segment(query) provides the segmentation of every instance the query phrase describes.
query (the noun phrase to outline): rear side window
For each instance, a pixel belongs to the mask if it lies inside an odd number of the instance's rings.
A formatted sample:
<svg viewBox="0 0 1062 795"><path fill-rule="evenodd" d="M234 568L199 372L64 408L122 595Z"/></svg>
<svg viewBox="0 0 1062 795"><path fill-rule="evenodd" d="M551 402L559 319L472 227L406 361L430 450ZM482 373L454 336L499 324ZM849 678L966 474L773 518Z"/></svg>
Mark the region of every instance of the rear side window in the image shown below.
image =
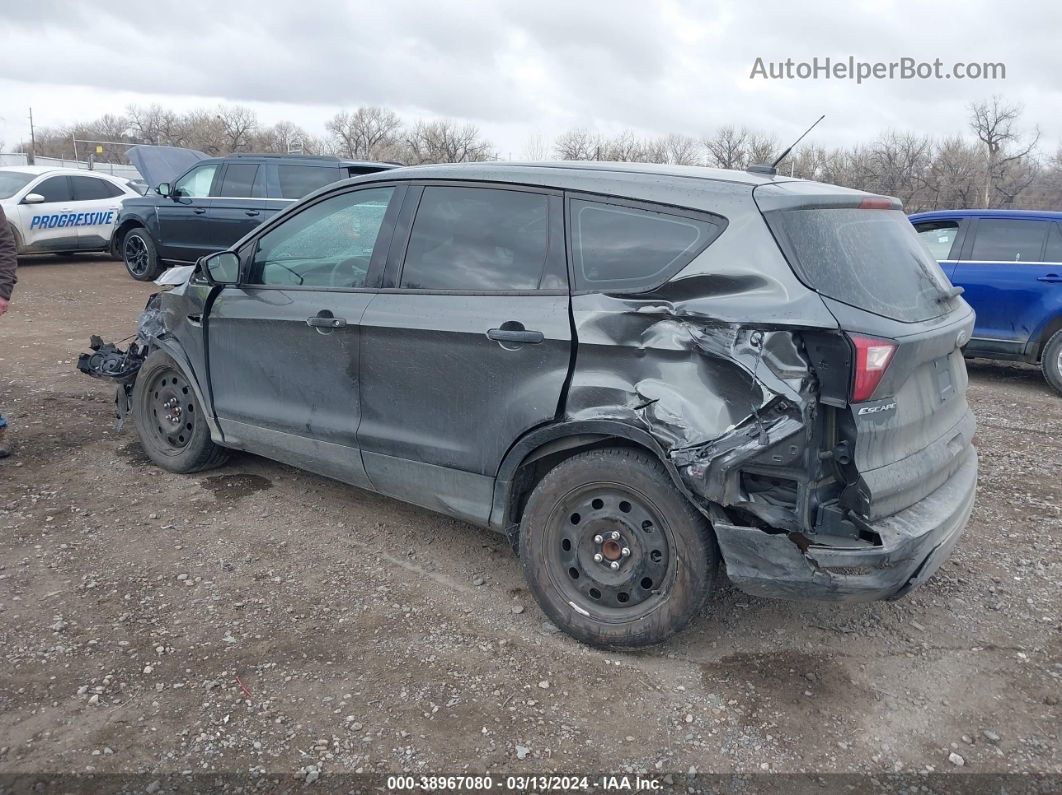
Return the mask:
<svg viewBox="0 0 1062 795"><path fill-rule="evenodd" d="M920 239L929 251L932 257L937 260L949 260L951 250L958 233L959 226L957 221L931 221L918 223L915 227Z"/></svg>
<svg viewBox="0 0 1062 795"><path fill-rule="evenodd" d="M70 179L72 184L74 200L78 201L101 200L122 195L123 191L116 185L104 179L82 176L71 176Z"/></svg>
<svg viewBox="0 0 1062 795"><path fill-rule="evenodd" d="M226 166L217 195L221 197L253 197L260 196L261 192L256 192L256 178L260 167L256 164L234 163Z"/></svg>
<svg viewBox="0 0 1062 795"><path fill-rule="evenodd" d="M1049 229L1050 223L1046 221L1002 219L991 219L981 218L978 223L970 260L975 261L1002 262L1018 262L1041 261L1043 254L1044 245Z"/></svg>
<svg viewBox="0 0 1062 795"><path fill-rule="evenodd" d="M282 198L299 199L319 188L345 178L345 174L341 168L328 166L287 165L279 165L277 170Z"/></svg>
<svg viewBox="0 0 1062 795"><path fill-rule="evenodd" d="M55 176L47 179L35 186L31 192L39 194L44 197L45 203L62 202L67 202L72 201L72 195L69 184L69 180L67 176Z"/></svg>
<svg viewBox="0 0 1062 795"><path fill-rule="evenodd" d="M546 259L548 239L548 197L542 194L505 190L456 187L426 187L419 204L404 262L400 286L409 289L480 291L513 291L534 290L539 287Z"/></svg>
<svg viewBox="0 0 1062 795"><path fill-rule="evenodd" d="M870 312L905 322L921 321L943 314L948 308L944 300L950 285L936 261L932 258L902 211L846 208L773 211L765 214L790 263L802 281L823 295Z"/></svg>
<svg viewBox="0 0 1062 795"><path fill-rule="evenodd" d="M613 204L573 199L570 203L572 251L576 289L600 291L644 291L658 287L692 260L722 231L723 225L705 220Z"/></svg>
<svg viewBox="0 0 1062 795"><path fill-rule="evenodd" d="M1045 255L1045 261L1055 263L1062 262L1062 231L1058 223L1052 223Z"/></svg>

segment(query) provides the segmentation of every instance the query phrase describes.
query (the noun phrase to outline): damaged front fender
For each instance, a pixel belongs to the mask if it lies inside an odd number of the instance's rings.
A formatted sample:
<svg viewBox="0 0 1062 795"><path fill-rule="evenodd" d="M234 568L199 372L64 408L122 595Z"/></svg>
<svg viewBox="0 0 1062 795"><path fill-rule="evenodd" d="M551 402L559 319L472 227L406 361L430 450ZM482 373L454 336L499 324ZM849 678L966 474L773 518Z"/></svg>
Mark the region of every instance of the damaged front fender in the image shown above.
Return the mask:
<svg viewBox="0 0 1062 795"><path fill-rule="evenodd" d="M123 350L118 343L109 343L94 334L90 340L90 352L81 354L77 363L78 370L92 377L112 380L117 383L115 399L116 430L121 430L132 409L132 398L135 381L146 358L156 350L163 350L184 373L201 406L208 407L208 402L190 361L180 343L168 329L166 318L173 315L172 308L169 312L164 304L167 297L186 300L176 292L152 294L138 319L137 330L132 342ZM215 441L221 440L221 434L212 411L204 411L205 418Z"/></svg>

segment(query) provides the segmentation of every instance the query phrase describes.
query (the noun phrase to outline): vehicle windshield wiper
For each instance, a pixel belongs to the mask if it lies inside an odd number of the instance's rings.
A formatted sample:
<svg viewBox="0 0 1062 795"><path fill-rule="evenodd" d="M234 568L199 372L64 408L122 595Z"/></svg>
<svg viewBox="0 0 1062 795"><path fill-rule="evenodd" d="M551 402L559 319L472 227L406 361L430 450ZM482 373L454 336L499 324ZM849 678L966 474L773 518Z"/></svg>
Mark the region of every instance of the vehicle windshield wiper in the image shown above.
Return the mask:
<svg viewBox="0 0 1062 795"><path fill-rule="evenodd" d="M952 299L961 295L965 292L964 288L960 286L953 286L942 291L942 292L936 299L938 303L944 303Z"/></svg>

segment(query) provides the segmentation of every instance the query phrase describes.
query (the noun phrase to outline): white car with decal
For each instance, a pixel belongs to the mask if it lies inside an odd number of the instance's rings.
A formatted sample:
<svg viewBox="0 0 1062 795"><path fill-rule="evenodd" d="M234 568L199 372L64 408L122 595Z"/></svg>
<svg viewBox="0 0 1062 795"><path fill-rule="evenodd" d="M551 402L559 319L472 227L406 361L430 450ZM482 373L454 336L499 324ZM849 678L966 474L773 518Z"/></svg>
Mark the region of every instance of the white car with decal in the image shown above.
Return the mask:
<svg viewBox="0 0 1062 795"><path fill-rule="evenodd" d="M93 171L35 166L0 167L0 203L14 234L19 254L48 253L69 253L83 251L108 251L115 221L123 199L140 195L127 180Z"/></svg>

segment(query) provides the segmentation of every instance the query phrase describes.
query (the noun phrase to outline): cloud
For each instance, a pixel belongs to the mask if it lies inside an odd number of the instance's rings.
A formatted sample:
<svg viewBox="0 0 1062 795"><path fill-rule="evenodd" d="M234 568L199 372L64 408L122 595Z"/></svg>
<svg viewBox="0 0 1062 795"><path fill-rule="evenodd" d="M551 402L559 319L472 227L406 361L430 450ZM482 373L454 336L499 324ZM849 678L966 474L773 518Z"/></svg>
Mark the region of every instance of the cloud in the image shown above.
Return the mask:
<svg viewBox="0 0 1062 795"><path fill-rule="evenodd" d="M1016 13L984 0L913 5L891 1L738 2L515 0L426 3L397 0L386 3L317 2L276 4L238 0L209 4L112 0L104 4L43 4L36 0L7 0L0 37L0 75L10 89L0 97L0 137L15 140L24 110L8 104L26 97L52 117L90 95L104 103L95 114L120 111L124 102L147 98L184 106L198 97L250 104L273 122L269 108L296 109L290 120L313 128L297 111L318 122L330 109L380 103L414 115L466 118L503 137L501 149L518 149L532 131L552 135L569 126L699 134L723 124L747 124L790 138L823 112L829 117L815 137L823 143L850 143L890 127L945 135L964 129L967 103L997 93L1028 105L1028 120L1040 123L1048 140L1057 140L1062 122L1056 75L1062 67L1062 50L1054 41L1062 23L1062 7L1045 2L1029 4ZM773 81L750 80L754 59L849 57L883 60L1003 61L1008 69L1005 81Z"/></svg>

